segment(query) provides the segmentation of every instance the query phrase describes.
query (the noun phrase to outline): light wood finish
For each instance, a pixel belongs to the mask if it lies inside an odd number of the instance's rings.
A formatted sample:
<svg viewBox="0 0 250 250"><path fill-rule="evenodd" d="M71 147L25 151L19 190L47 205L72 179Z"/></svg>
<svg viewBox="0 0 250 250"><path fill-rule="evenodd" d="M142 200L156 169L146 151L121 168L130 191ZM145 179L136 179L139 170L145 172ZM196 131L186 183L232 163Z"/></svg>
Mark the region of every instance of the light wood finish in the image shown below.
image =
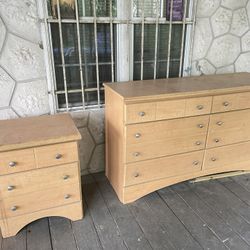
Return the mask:
<svg viewBox="0 0 250 250"><path fill-rule="evenodd" d="M81 186L79 162L77 142L81 137L69 114L59 114L61 115L16 119L17 120L0 121L0 221L0 225L3 237L7 237L15 235L23 226L29 223L34 219L40 218L44 216L64 215L69 218L82 218ZM72 211L69 206L69 212L63 209L70 204L78 204L73 206L77 209L71 216Z"/></svg>
<svg viewBox="0 0 250 250"><path fill-rule="evenodd" d="M247 147L240 147L240 143L250 141L250 73L238 73L234 74L171 79L167 79L105 84L106 106L106 174L122 203L131 202L157 189L182 181L211 174L239 170L249 170L247 155ZM190 167L189 161L184 157L199 153L206 156L200 160L202 168L197 171ZM212 152L218 152L224 160L211 162ZM242 149L245 155L242 163L236 160L236 155ZM228 149L229 145L236 145L232 152ZM138 112L144 112L142 117L138 116Z"/></svg>
<svg viewBox="0 0 250 250"><path fill-rule="evenodd" d="M226 95L215 96L213 102L212 112L214 113L219 112L223 112L237 110L243 109L250 108L250 92L245 92L247 93L241 93Z"/></svg>
<svg viewBox="0 0 250 250"><path fill-rule="evenodd" d="M128 186L159 179L167 177L172 177L189 173L197 172L201 171L202 164L204 151L198 151L194 152L185 154L177 155L149 160L141 162L128 164L126 165L125 186Z"/></svg>
<svg viewBox="0 0 250 250"><path fill-rule="evenodd" d="M2 199L10 197L21 196L21 195L38 191L44 190L45 186L44 185L46 182L46 189L53 189L54 187L58 187L62 186L66 184L73 184L79 182L79 176L78 163L73 163L51 168L43 168L38 170L34 170L23 173L18 173L0 177L0 183L1 197Z"/></svg>
<svg viewBox="0 0 250 250"><path fill-rule="evenodd" d="M75 126L70 114L58 114L52 116L48 115L37 117L30 117L28 118L16 119L14 123L12 120L5 120L1 121L0 132L0 152L29 147L41 146L49 144L54 144L63 142L74 141L80 140L81 136L79 132Z"/></svg>
<svg viewBox="0 0 250 250"><path fill-rule="evenodd" d="M205 154L204 165L203 169L216 169L220 170L221 167L224 167L229 168L233 170L250 169L250 142L245 142L243 143L235 144L217 148L209 149L207 150Z"/></svg>
<svg viewBox="0 0 250 250"><path fill-rule="evenodd" d="M35 148L35 154L37 165L38 168L42 167L46 167L54 165L59 165L72 162L78 161L78 157L77 144L76 142L72 142L68 143L63 143L40 147Z"/></svg>
<svg viewBox="0 0 250 250"><path fill-rule="evenodd" d="M187 152L197 150L204 149L206 140L207 129L208 123L208 116L204 116L200 117L195 117L180 119L178 119L149 123L133 125L130 125L126 127L127 134L126 139L126 162L132 162L175 154ZM139 133L140 137L136 138Z"/></svg>
<svg viewBox="0 0 250 250"><path fill-rule="evenodd" d="M250 109L245 109L247 110L236 111L217 114L211 115L207 143L207 147L209 148L226 145L245 141L250 140L250 131L249 127L250 121Z"/></svg>
<svg viewBox="0 0 250 250"><path fill-rule="evenodd" d="M74 203L73 203L66 205L43 210L19 216L11 217L7 219L3 220L0 220L0 225L2 233L3 238L10 237L17 234L21 228L22 228L33 221L37 220L38 219L50 216L59 216L67 218L73 221L75 221L79 220L83 218L83 214L82 203L81 201Z"/></svg>
<svg viewBox="0 0 250 250"><path fill-rule="evenodd" d="M148 103L136 104L126 105L125 108L125 121L127 124L132 123L144 122L151 121L155 120L156 107L156 103L154 102L152 103Z"/></svg>
<svg viewBox="0 0 250 250"><path fill-rule="evenodd" d="M17 150L5 152L0 152L0 175L2 175L14 173L33 169L36 167L35 162L34 153L33 149L25 149L21 150Z"/></svg>

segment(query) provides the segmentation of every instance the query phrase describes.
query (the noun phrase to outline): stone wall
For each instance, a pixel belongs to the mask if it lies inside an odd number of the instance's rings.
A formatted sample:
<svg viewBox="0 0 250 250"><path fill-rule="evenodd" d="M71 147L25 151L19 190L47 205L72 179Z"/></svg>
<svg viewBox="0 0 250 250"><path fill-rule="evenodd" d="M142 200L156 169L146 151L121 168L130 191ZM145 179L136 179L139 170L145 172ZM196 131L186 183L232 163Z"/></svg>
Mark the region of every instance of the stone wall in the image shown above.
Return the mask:
<svg viewBox="0 0 250 250"><path fill-rule="evenodd" d="M192 63L192 75L213 74L250 71L250 0L198 0L197 7L195 36L194 39Z"/></svg>

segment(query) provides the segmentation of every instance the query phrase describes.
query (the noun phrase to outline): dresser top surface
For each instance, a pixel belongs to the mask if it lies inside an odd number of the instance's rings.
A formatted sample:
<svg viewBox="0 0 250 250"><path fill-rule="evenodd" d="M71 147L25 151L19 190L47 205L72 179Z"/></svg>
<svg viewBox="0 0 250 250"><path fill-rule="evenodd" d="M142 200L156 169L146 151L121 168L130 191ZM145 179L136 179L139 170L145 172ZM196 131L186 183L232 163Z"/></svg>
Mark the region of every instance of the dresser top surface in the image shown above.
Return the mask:
<svg viewBox="0 0 250 250"><path fill-rule="evenodd" d="M218 94L229 93L237 90L240 91L250 91L250 73L233 73L235 74L212 75L208 76L188 77L178 78L160 79L154 80L132 81L125 82L119 83L111 83L103 84L107 87L110 88L126 100L135 100L144 97L145 99L167 97L182 97L191 95L208 94Z"/></svg>
<svg viewBox="0 0 250 250"><path fill-rule="evenodd" d="M22 118L17 119L7 120L0 121L0 152L10 150L51 144L72 141L80 140L81 136L74 123L70 115L71 114L59 114L55 115L48 115L36 117Z"/></svg>

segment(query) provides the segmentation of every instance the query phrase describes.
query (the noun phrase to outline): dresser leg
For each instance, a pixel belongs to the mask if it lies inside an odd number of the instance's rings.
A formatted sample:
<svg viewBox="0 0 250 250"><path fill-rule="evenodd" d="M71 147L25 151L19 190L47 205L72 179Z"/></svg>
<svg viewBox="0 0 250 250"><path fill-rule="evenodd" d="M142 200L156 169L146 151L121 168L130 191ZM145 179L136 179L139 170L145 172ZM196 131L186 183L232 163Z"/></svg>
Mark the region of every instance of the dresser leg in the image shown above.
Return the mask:
<svg viewBox="0 0 250 250"><path fill-rule="evenodd" d="M26 214L5 219L1 219L0 222L0 226L3 238L14 236L24 227L30 223L36 220L46 217L55 216L64 217L69 219L73 221L81 220L83 217L83 212L82 201L81 201L74 203L62 206L63 207L57 207L45 210L35 212L30 214Z"/></svg>

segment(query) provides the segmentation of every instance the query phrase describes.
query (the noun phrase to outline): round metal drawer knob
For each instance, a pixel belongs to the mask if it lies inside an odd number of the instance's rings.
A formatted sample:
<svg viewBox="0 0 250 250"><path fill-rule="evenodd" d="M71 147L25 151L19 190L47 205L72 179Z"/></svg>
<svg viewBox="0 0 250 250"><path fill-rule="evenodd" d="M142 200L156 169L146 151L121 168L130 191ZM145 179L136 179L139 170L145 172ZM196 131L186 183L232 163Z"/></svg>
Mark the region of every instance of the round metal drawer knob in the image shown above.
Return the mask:
<svg viewBox="0 0 250 250"><path fill-rule="evenodd" d="M11 185L7 187L8 191L11 191L15 189L15 188L16 187Z"/></svg>
<svg viewBox="0 0 250 250"><path fill-rule="evenodd" d="M139 152L135 152L133 155L136 157L140 156L140 153Z"/></svg>
<svg viewBox="0 0 250 250"><path fill-rule="evenodd" d="M65 180L69 179L69 175L64 175L63 178Z"/></svg>
<svg viewBox="0 0 250 250"><path fill-rule="evenodd" d="M140 114L138 115L142 117L146 115L146 113L142 111L137 114Z"/></svg>
<svg viewBox="0 0 250 250"><path fill-rule="evenodd" d="M225 101L227 102L223 102L223 104L225 107L229 106L229 102Z"/></svg>
<svg viewBox="0 0 250 250"><path fill-rule="evenodd" d="M71 196L68 194L67 193L64 197L64 199L69 199Z"/></svg>
<svg viewBox="0 0 250 250"><path fill-rule="evenodd" d="M199 110L201 110L205 107L202 105L198 105L197 108Z"/></svg>
<svg viewBox="0 0 250 250"><path fill-rule="evenodd" d="M194 165L196 166L199 165L199 161L194 161L193 164Z"/></svg>
<svg viewBox="0 0 250 250"><path fill-rule="evenodd" d="M135 173L134 176L135 178L139 177L139 173Z"/></svg>
<svg viewBox="0 0 250 250"><path fill-rule="evenodd" d="M59 153L55 155L56 160L57 159L61 159L62 158L62 154L59 154Z"/></svg>
<svg viewBox="0 0 250 250"><path fill-rule="evenodd" d="M214 156L213 158L212 156L211 161L215 162L217 160Z"/></svg>
<svg viewBox="0 0 250 250"><path fill-rule="evenodd" d="M10 162L9 163L10 168L11 167L15 167L16 166L16 162L12 161Z"/></svg>
<svg viewBox="0 0 250 250"><path fill-rule="evenodd" d="M223 122L222 121L219 121L216 123L218 126L222 126L223 124Z"/></svg>
<svg viewBox="0 0 250 250"><path fill-rule="evenodd" d="M17 210L17 206L12 206L11 209L11 211L16 211Z"/></svg>
<svg viewBox="0 0 250 250"><path fill-rule="evenodd" d="M202 144L202 142L201 141L197 141L196 144L198 146Z"/></svg>
<svg viewBox="0 0 250 250"><path fill-rule="evenodd" d="M218 139L213 140L217 143L221 140Z"/></svg>
<svg viewBox="0 0 250 250"><path fill-rule="evenodd" d="M136 133L135 136L135 138L140 138L141 136L141 134L140 133Z"/></svg>
<svg viewBox="0 0 250 250"><path fill-rule="evenodd" d="M202 124L198 124L198 128L204 128L204 125Z"/></svg>

